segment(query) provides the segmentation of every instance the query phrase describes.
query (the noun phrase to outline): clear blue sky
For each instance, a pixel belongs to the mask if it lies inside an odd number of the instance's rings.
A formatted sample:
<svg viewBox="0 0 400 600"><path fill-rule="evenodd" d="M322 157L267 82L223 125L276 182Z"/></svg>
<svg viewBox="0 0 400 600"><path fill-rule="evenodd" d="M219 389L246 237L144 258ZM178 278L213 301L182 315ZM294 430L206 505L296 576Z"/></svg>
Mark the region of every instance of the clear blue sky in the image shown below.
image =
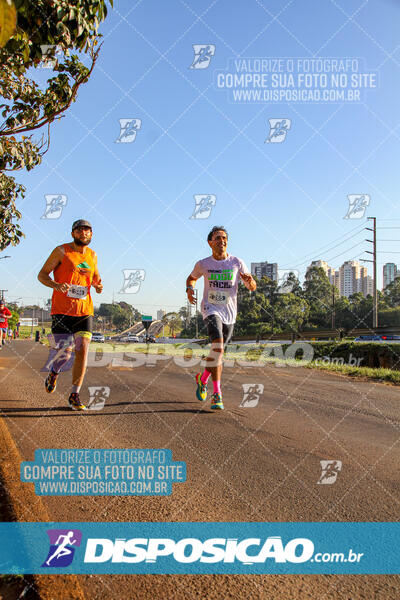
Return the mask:
<svg viewBox="0 0 400 600"><path fill-rule="evenodd" d="M25 304L50 297L50 292L35 279L40 267L55 245L69 241L72 221L82 217L92 221L94 232L92 246L97 252L105 290L101 297L94 294L95 303L125 300L144 312L155 315L157 308L173 309L185 304L185 279L197 259L210 255L205 236L214 224L223 224L229 229L229 251L247 262L267 260L285 268L298 268L302 274L311 259L324 259L337 268L345 259L367 258L364 226L367 220L345 220L348 194L368 194L372 198L365 214L379 217L379 226L400 226L399 202L399 88L400 46L398 40L400 5L396 0L235 0L184 0L117 0L101 30L105 41L91 80L81 89L77 101L60 121L52 125L51 146L41 165L30 173L16 172L17 179L27 186L27 198L18 204L23 214L22 225L26 237L19 246L2 252L12 258L0 261L1 288L8 288L7 299L23 297ZM234 58L358 58L361 72L375 73L378 86L361 92L361 102L233 102L227 90L216 88L217 73L231 71ZM59 220L41 219L45 206L44 194L66 194L68 201ZM195 194L216 194L217 201L208 220L191 219ZM138 294L119 294L123 283L122 269L145 269L146 276ZM120 118L141 118L142 124L133 143L116 143ZM268 118L291 119L291 127L283 143L264 143L269 133ZM190 69L194 56L193 44L216 45L208 69ZM396 241L379 243L379 287L383 262L400 262L400 246ZM398 229L378 230L378 239L399 240Z"/></svg>

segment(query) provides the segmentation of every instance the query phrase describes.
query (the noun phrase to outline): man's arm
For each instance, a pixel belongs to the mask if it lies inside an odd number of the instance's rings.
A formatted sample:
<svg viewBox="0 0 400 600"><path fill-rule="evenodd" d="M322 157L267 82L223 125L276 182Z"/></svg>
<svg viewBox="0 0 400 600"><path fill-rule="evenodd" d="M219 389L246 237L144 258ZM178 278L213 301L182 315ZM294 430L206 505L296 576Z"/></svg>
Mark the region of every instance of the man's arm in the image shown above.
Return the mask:
<svg viewBox="0 0 400 600"><path fill-rule="evenodd" d="M70 287L68 283L58 283L51 279L50 274L60 263L63 257L63 251L60 247L56 247L52 252L44 264L38 275L38 280L44 285L53 289L66 293Z"/></svg>
<svg viewBox="0 0 400 600"><path fill-rule="evenodd" d="M244 273L240 272L240 276L246 288L251 291L255 291L257 287L256 283L254 279L251 274L247 273Z"/></svg>
<svg viewBox="0 0 400 600"><path fill-rule="evenodd" d="M103 291L103 287L98 269L97 262L97 255L96 257L94 271L94 273L92 281L92 285L95 289L97 293L101 293Z"/></svg>
<svg viewBox="0 0 400 600"><path fill-rule="evenodd" d="M197 280L197 278L194 278L191 273L191 275L189 275L186 281L186 291L189 302L193 305L197 304L196 303L196 299L194 293L194 287Z"/></svg>

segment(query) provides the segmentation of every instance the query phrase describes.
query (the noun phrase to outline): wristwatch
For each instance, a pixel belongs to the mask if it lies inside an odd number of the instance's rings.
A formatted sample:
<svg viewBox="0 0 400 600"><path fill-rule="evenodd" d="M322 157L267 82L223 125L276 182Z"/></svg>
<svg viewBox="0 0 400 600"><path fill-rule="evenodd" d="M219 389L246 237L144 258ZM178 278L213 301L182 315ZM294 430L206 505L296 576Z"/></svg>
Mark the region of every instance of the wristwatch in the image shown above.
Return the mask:
<svg viewBox="0 0 400 600"><path fill-rule="evenodd" d="M194 287L190 285L188 287L187 285L186 292L190 289L193 291L194 291Z"/></svg>

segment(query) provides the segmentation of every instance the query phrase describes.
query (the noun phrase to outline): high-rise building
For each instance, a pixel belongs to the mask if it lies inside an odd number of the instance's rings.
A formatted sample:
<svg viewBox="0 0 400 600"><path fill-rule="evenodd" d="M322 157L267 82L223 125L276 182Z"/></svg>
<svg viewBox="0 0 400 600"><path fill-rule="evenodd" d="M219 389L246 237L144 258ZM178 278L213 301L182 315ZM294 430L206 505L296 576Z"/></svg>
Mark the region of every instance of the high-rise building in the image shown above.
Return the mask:
<svg viewBox="0 0 400 600"><path fill-rule="evenodd" d="M397 265L393 263L386 263L383 267L383 288L386 288L390 283L394 281L395 278L400 276L400 272L397 268Z"/></svg>
<svg viewBox="0 0 400 600"><path fill-rule="evenodd" d="M161 309L159 310L157 310L157 320L161 320L166 313L166 311Z"/></svg>
<svg viewBox="0 0 400 600"><path fill-rule="evenodd" d="M266 262L251 263L251 274L259 279L264 276L265 276L274 281L278 281L278 263L270 263Z"/></svg>
<svg viewBox="0 0 400 600"><path fill-rule="evenodd" d="M355 293L361 292L365 297L369 294L373 295L373 280L368 274L366 267L361 265L357 260L345 261L341 267L337 270L330 266L326 261L320 260L310 262L312 263L307 267L306 278L309 270L313 267L322 268L326 274L331 284L335 286L339 291L339 295L348 297Z"/></svg>
<svg viewBox="0 0 400 600"><path fill-rule="evenodd" d="M373 292L374 288L373 283L373 279L371 276L367 275L364 279L363 286L363 292L364 296L370 295L373 296Z"/></svg>
<svg viewBox="0 0 400 600"><path fill-rule="evenodd" d="M307 272L312 268L323 268L323 269L329 280L331 284L332 285L336 285L335 280L335 270L330 266L329 266L327 262L322 260L318 260L316 261L312 261L310 265L307 268L306 277L307 279Z"/></svg>
<svg viewBox="0 0 400 600"><path fill-rule="evenodd" d="M358 261L352 261L345 261L339 270L340 272L340 296L344 296L348 297L355 293L362 291L361 273L361 269L365 269L365 267L361 267Z"/></svg>

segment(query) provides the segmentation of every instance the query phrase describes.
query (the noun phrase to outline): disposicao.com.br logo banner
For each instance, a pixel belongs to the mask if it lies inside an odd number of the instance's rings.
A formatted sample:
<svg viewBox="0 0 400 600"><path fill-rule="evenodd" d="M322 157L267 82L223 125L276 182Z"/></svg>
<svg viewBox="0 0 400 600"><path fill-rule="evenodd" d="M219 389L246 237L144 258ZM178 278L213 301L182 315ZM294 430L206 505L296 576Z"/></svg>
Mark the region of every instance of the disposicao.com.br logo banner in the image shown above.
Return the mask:
<svg viewBox="0 0 400 600"><path fill-rule="evenodd" d="M244 522L194 523L0 523L0 573L38 573L157 574L189 573L194 574L331 574L400 574L398 543L400 532L400 523L248 523Z"/></svg>

